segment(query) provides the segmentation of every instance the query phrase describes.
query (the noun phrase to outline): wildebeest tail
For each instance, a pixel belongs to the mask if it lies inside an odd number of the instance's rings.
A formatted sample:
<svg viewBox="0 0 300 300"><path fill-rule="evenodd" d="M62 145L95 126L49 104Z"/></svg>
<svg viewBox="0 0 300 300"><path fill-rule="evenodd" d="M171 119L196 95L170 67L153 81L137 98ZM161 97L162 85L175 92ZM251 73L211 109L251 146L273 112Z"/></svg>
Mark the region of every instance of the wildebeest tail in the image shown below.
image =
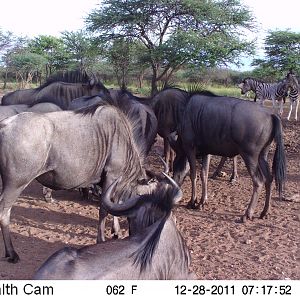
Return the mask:
<svg viewBox="0 0 300 300"><path fill-rule="evenodd" d="M280 118L276 115L272 115L274 128L273 126L274 138L274 140L276 144L275 155L274 153L272 170L274 177L275 175L275 181L276 189L278 190L280 200L282 197L284 183L286 179L286 161L285 150L283 141L282 126Z"/></svg>

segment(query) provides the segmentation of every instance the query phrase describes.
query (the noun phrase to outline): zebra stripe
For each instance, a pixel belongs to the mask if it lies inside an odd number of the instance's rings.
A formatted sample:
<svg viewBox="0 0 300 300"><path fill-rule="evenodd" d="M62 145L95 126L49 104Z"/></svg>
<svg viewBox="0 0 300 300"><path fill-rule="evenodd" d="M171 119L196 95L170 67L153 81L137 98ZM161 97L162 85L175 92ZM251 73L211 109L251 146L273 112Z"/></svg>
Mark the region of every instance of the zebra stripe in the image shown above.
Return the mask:
<svg viewBox="0 0 300 300"><path fill-rule="evenodd" d="M282 100L287 96L288 88L287 81L285 80L280 81L277 83L268 83L252 78L248 77L243 80L242 84L238 85L241 89L241 93L244 94L249 91L252 90L255 94L255 99L258 99L260 101L261 105L263 105L265 100L267 99L272 100L273 104L273 108L276 109L276 101L280 101L280 105L279 114L281 115L282 114L283 106Z"/></svg>
<svg viewBox="0 0 300 300"><path fill-rule="evenodd" d="M297 120L297 115L299 102L298 99L300 92L300 87L297 79L295 75L292 71L289 71L286 77L287 81L288 81L289 89L290 108L289 113L287 118L289 121L292 112L294 108L295 114L295 120Z"/></svg>

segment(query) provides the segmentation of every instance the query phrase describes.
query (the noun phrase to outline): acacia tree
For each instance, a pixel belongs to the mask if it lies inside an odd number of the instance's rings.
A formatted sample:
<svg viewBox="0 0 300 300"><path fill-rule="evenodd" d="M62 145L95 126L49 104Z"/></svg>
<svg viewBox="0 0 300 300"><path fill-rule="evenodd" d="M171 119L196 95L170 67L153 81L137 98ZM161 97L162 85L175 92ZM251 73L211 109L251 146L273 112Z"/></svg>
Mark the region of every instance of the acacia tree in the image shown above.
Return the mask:
<svg viewBox="0 0 300 300"><path fill-rule="evenodd" d="M254 48L252 43L245 40L242 33L245 29L252 29L254 25L254 20L249 10L241 4L239 0L159 0L155 1L149 0L104 0L99 7L91 12L86 19L87 29L97 35L100 41L109 43L118 38L127 38L140 41L144 47L144 54L152 71L152 93L157 92L157 82L162 79L166 81L184 64L198 64L202 66L213 66L223 63L238 63L238 55L244 52L250 54Z"/></svg>
<svg viewBox="0 0 300 300"><path fill-rule="evenodd" d="M21 82L21 88L27 88L28 84L32 82L33 75L40 72L44 67L46 65L47 61L43 56L38 54L23 51L19 53L13 53L10 57L9 65L8 65L10 69L14 71L16 75L16 79L20 78Z"/></svg>
<svg viewBox="0 0 300 300"><path fill-rule="evenodd" d="M73 64L77 68L83 71L87 71L95 62L99 54L99 50L101 51L93 41L91 37L83 30L75 31L66 31L62 33L62 40L65 46L65 48L69 55L69 60L70 64Z"/></svg>
<svg viewBox="0 0 300 300"><path fill-rule="evenodd" d="M61 70L67 68L69 60L69 55L66 49L62 39L52 36L40 35L29 42L28 49L29 52L41 55L47 60L47 64L45 66L45 77L48 78L54 71Z"/></svg>
<svg viewBox="0 0 300 300"><path fill-rule="evenodd" d="M293 69L295 72L300 73L300 33L291 32L289 29L284 31L270 31L265 39L265 59L257 59L253 61L252 65L257 67L255 70L256 73L260 73L262 74L271 76L275 79L280 79L288 70Z"/></svg>

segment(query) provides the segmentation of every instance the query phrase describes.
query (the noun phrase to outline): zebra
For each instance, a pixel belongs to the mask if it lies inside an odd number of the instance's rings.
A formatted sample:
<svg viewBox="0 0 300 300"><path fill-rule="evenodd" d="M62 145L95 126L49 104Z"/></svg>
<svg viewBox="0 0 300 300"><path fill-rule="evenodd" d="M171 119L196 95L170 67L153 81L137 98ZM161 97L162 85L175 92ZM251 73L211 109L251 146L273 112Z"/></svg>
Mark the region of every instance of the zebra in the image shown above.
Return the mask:
<svg viewBox="0 0 300 300"><path fill-rule="evenodd" d="M296 77L294 73L290 70L287 74L286 78L288 82L289 88L289 89L290 109L288 115L287 120L289 120L293 109L295 110L295 119L297 122L297 115L299 102L298 99L300 91L300 86Z"/></svg>
<svg viewBox="0 0 300 300"><path fill-rule="evenodd" d="M264 101L268 99L272 100L273 108L276 112L276 100L280 103L278 110L281 117L283 110L283 101L284 103L288 92L288 84L286 79L283 80L276 83L267 83L256 79L251 77L248 77L243 80L241 84L238 85L241 90L241 94L244 94L251 90L255 93L255 97L254 101L258 100L263 107Z"/></svg>

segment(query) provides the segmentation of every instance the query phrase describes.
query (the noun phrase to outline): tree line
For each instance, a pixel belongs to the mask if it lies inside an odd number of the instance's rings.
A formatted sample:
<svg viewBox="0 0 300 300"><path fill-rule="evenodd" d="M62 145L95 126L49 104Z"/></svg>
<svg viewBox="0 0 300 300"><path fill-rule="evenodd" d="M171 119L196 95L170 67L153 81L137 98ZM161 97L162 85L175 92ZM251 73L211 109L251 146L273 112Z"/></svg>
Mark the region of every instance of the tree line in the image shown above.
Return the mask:
<svg viewBox="0 0 300 300"><path fill-rule="evenodd" d="M33 82L40 84L55 72L76 69L100 76L104 82L116 80L119 87L125 87L133 82L142 89L145 81L149 83L151 93L155 93L160 85L180 82L201 82L212 79L223 84L237 83L244 75L252 75L257 78L272 81L277 80L290 69L300 74L300 33L289 31L269 31L265 40L265 57L261 59L254 59L252 63L254 69L246 74L238 71L231 71L230 66L241 66L241 56L255 56L255 40L247 40L247 34L256 30L256 21L250 10L238 0L210 0L206 1L190 0L160 0L156 1L144 0L103 0L99 6L90 12L85 20L85 28L75 32L63 31L59 37L43 35L30 39L16 36L0 29L0 47L1 61L0 70L5 89L6 82L13 79L25 86Z"/></svg>

